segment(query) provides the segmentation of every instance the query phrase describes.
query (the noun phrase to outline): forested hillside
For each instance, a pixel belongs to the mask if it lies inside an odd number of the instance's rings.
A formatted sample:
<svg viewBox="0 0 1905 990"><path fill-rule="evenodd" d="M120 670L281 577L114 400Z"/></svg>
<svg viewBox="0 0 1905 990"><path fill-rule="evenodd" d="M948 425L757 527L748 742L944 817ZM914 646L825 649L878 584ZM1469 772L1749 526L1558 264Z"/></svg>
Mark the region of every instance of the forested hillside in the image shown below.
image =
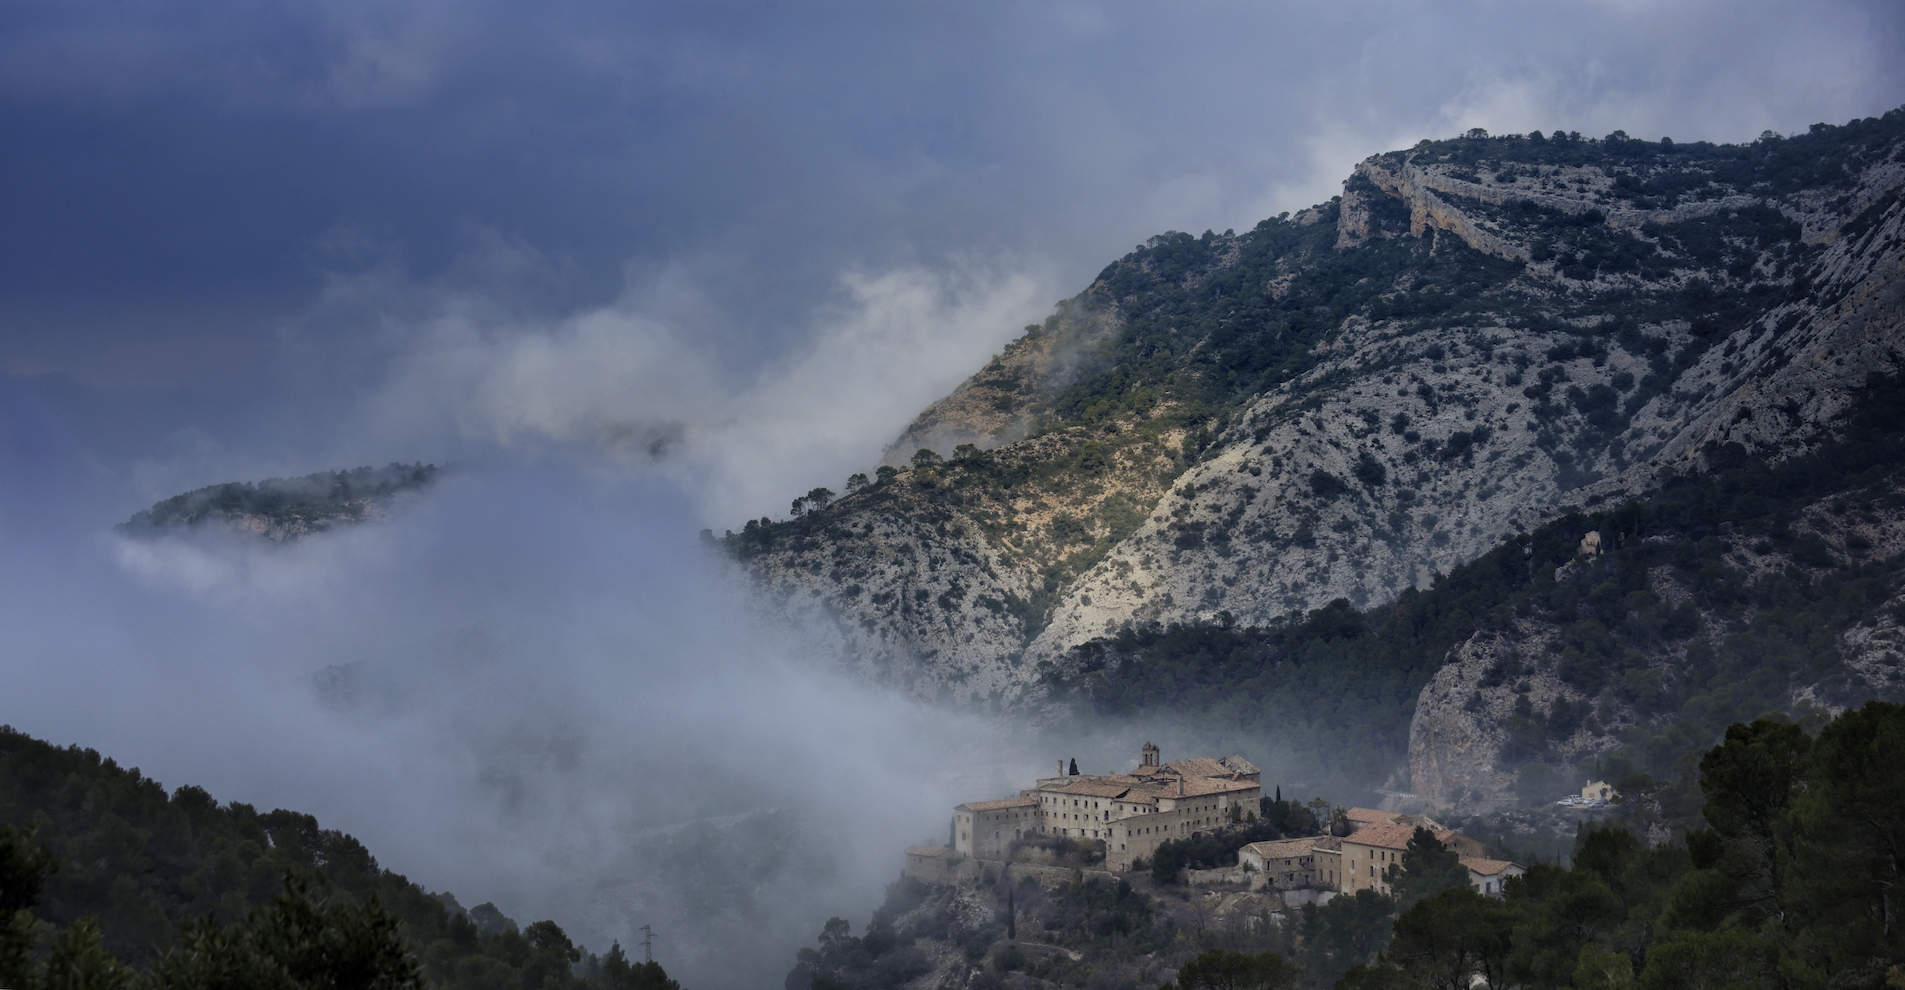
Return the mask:
<svg viewBox="0 0 1905 990"><path fill-rule="evenodd" d="M19 990L104 990L134 984L166 988L341 987L544 988L669 990L675 986L658 967L630 963L618 944L602 957L575 945L552 920L520 928L489 903L466 911L447 893L436 894L383 867L358 840L290 810L260 811L241 803L220 804L201 788L185 785L172 790L89 749L56 747L0 726L0 925L0 984Z"/></svg>

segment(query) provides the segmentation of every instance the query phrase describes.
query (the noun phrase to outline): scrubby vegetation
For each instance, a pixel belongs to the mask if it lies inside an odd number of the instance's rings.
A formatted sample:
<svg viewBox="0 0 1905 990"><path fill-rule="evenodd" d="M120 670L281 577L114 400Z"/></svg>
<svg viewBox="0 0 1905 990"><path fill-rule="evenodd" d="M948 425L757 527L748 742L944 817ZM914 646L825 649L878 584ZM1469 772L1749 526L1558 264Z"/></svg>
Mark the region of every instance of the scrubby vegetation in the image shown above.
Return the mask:
<svg viewBox="0 0 1905 990"><path fill-rule="evenodd" d="M1427 410L1478 401L1458 384L1438 388L1407 370L1426 356L1438 375L1457 367L1522 395L1498 420L1425 437L1405 417L1387 425L1410 443L1405 468L1417 478L1487 460L1508 436L1531 439L1562 491L1583 487L1656 452L1658 436L1629 434L1644 409L1667 421L1692 401L1684 376L1739 329L1761 327L1751 371L1766 375L1791 360L1791 335L1836 299L1814 287L1823 244L1775 206L1845 209L1852 178L1890 154L1905 129L1905 111L1736 146L1536 133L1433 141L1378 159L1399 170L1406 161L1485 191L1460 206L1513 248L1485 253L1451 236L1412 236L1410 206L1355 175L1344 198L1243 231L1161 234L1136 247L972 378L970 400L1011 418L998 450L920 451L911 465L849 478L844 498L820 488L797 501L788 520L753 519L721 541L730 553L763 569L823 574L845 594L824 597L894 642L955 641L958 614L975 606L1012 620L1006 652L1034 641L1081 577L1130 535L1192 466L1314 413L1343 388L1396 370ZM867 537L873 519L920 538L963 534L1023 580L969 602L951 588L946 603L903 601L889 588L860 599L871 570L835 552ZM1420 518L1407 510L1404 468L1366 456L1351 472L1305 471L1317 503L1357 500L1372 538L1395 542ZM1303 550L1319 544L1319 519L1302 520L1275 535L1187 517L1170 522L1172 550L1212 547L1224 559L1236 543L1277 539ZM1351 327L1365 343L1354 366L1312 375ZM1350 208L1367 213L1368 234L1351 250L1338 249L1338 222ZM1411 674L1360 690L1384 712L1402 703L1389 696ZM1397 507L1373 508L1364 495L1389 489ZM1292 389L1273 410L1250 405L1280 388ZM1729 208L1684 215L1665 211L1723 201ZM1585 381L1579 362L1620 371ZM1873 223L1890 198L1847 227ZM1359 520L1340 518L1337 533L1358 530Z"/></svg>
<svg viewBox="0 0 1905 990"><path fill-rule="evenodd" d="M1794 683L1844 677L1836 640L1840 632L1872 617L1905 583L1905 562L1840 553L1792 524L1803 508L1828 501L1841 512L1900 513L1905 502L1891 484L1905 467L1898 438L1905 416L1905 382L1874 378L1862 403L1843 423L1840 442L1773 466L1731 448L1708 451L1709 473L1672 478L1656 493L1619 508L1572 514L1514 539L1437 579L1429 591L1407 590L1392 604L1360 611L1343 601L1263 627L1208 625L1141 626L1076 648L1067 667L1047 671L1047 685L1088 712L1121 716L1166 709L1202 718L1230 733L1270 724L1318 743L1300 755L1325 775L1373 781L1403 758L1415 698L1454 646L1479 632L1509 630L1530 619L1557 630L1554 642L1537 645L1560 657L1560 677L1584 694L1635 708L1645 717L1624 730L1605 763L1607 774L1641 790L1678 775L1681 784L1661 791L1668 818L1685 824L1692 812L1672 797L1689 793L1689 757L1711 742L1726 724L1770 710L1791 710ZM1592 705L1519 713L1511 728L1514 762L1549 761L1553 744L1597 716ZM1745 544L1782 563L1755 577L1742 572L1727 556ZM1663 567L1691 593L1687 601L1671 602L1658 595L1652 577ZM1685 660L1672 678L1648 661L1666 646ZM1586 532L1602 533L1603 554L1576 562ZM1488 672L1496 684L1525 672L1503 668Z"/></svg>
<svg viewBox="0 0 1905 990"><path fill-rule="evenodd" d="M243 803L218 804L205 790L187 785L172 790L89 749L59 748L0 726L0 985L20 990L107 990L134 986L168 990L440 987L446 990L678 990L657 965L631 964L618 945L601 957L576 946L554 921L542 920L521 929L489 903L466 911L447 893L433 894L379 865L360 842L305 815L282 810L261 813Z"/></svg>

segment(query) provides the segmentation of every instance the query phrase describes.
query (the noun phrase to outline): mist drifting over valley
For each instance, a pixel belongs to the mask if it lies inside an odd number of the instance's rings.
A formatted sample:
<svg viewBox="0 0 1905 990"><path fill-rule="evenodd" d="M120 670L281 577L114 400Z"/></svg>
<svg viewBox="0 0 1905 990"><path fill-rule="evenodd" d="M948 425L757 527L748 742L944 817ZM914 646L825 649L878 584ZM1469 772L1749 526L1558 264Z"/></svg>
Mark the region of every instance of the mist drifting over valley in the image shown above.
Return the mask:
<svg viewBox="0 0 1905 990"><path fill-rule="evenodd" d="M1001 782L957 778L1013 759L968 717L921 707L833 675L795 640L760 626L694 536L680 499L656 483L601 482L564 470L501 466L454 480L396 525L372 526L289 547L252 546L224 534L134 544L78 524L62 533L42 516L6 536L16 550L6 594L15 655L47 659L14 669L12 695L35 703L8 716L15 727L53 739L81 740L167 783L197 782L218 796L305 810L360 837L391 867L473 904L491 899L521 921L555 916L579 939L601 949L645 922L663 933L666 957L708 984L745 985L775 977L816 916L862 909L891 872L894 847L934 836L949 792ZM8 521L36 515L10 499Z"/></svg>
<svg viewBox="0 0 1905 990"><path fill-rule="evenodd" d="M1127 769L1147 738L1174 756L1245 754L1277 780L1335 787L1282 724L1231 733L1157 714L1058 721L873 676L838 636L779 612L715 537L878 465L915 415L982 368L1135 243L1167 230L1240 229L1332 199L1358 160L1432 136L1554 128L1728 142L1886 111L1905 100L1905 22L1893 4L1594 4L1512 11L1475 3L1433 13L1400 6L1154 8L1136 4L977 4L955 11L733 5L241 6L180 0L129 13L109 4L30 4L0 17L0 170L0 684L0 723L232 801L311 813L426 889L497 906L521 924L548 917L597 953L651 925L669 972L692 990L776 986L828 916L866 917L911 843L944 841L953 803L1012 792L1072 756L1092 772ZM158 500L203 486L394 462L443 464L442 477L380 518L278 545L213 526L134 538L112 527Z"/></svg>

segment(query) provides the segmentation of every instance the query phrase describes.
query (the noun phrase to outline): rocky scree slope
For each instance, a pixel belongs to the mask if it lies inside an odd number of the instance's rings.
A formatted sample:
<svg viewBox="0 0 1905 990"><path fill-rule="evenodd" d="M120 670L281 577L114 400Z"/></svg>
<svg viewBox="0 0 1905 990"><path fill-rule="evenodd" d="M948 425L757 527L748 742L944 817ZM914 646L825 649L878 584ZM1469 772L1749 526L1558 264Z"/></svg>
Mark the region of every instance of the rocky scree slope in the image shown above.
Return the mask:
<svg viewBox="0 0 1905 990"><path fill-rule="evenodd" d="M1137 622L1260 622L1337 599L1377 604L1556 516L1652 490L1666 472L1705 471L1707 451L1735 443L1749 454L1784 458L1823 443L1870 375L1898 371L1905 266L1905 110L1881 117L1733 146L1535 135L1428 142L1366 160L1329 204L1264 221L1248 233L1162 234L1126 256L907 428L877 479L786 521L756 520L724 541L785 616L824 630L873 674L925 694L1016 699L1046 671L1064 671L1079 647Z"/></svg>

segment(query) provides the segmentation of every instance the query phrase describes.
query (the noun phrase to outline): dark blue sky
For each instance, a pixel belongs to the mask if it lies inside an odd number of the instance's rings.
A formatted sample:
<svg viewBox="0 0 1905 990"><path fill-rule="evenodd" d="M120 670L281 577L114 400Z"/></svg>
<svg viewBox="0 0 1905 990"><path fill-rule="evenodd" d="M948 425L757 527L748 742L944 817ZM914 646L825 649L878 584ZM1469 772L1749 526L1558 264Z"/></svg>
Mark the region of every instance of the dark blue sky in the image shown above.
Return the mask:
<svg viewBox="0 0 1905 990"><path fill-rule="evenodd" d="M0 380L14 400L38 403L111 464L175 465L151 484L207 480L234 471L394 456L441 458L496 437L458 412L393 428L374 407L427 358L419 328L455 309L494 347L606 307L654 322L699 368L718 420L761 413L733 405L814 351L831 326L868 312L843 278L963 273L967 309L995 296L1008 274L1031 280L982 317L918 310L970 338L970 347L922 356L941 363L982 357L1132 244L1159 230L1238 227L1327 197L1358 158L1475 126L1732 140L1881 112L1905 100L1905 14L1896 3L1265 4L1221 3L328 3L23 1L0 11ZM864 461L909 411L969 368L891 368L903 403L834 411L835 420L873 420L824 469ZM775 473L762 490L807 479ZM825 388L811 402L848 402Z"/></svg>

